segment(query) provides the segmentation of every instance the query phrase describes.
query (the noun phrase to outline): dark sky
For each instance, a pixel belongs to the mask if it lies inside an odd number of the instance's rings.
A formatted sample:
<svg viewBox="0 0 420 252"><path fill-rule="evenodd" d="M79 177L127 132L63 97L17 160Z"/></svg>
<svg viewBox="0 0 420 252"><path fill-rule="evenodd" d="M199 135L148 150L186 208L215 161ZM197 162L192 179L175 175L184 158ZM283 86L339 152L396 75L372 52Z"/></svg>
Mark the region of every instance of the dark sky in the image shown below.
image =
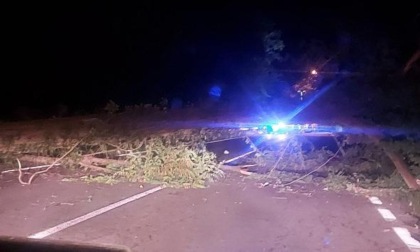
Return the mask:
<svg viewBox="0 0 420 252"><path fill-rule="evenodd" d="M285 53L296 54L299 42L305 39L315 38L327 41L335 41L341 30L364 32L367 40L375 39L378 34L389 36L402 50L402 57L408 57L416 45L416 31L415 20L420 8L411 4L397 2L372 6L364 4L339 1L328 3L289 1L279 1L275 4L253 6L230 2L220 6L190 6L187 10L175 5L154 4L151 0L135 4L124 4L116 1L112 4L92 1L64 4L60 1L55 4L34 4L11 7L6 29L11 43L6 48L9 56L7 65L11 67L10 76L3 78L2 109L10 111L19 106L45 108L61 102L75 107L91 107L103 103L108 99L113 99L120 103L137 103L155 100L162 96L181 95L196 95L205 89L205 85L213 81L233 81L231 77L261 50L260 39L261 23L269 21L281 30L285 45Z"/></svg>

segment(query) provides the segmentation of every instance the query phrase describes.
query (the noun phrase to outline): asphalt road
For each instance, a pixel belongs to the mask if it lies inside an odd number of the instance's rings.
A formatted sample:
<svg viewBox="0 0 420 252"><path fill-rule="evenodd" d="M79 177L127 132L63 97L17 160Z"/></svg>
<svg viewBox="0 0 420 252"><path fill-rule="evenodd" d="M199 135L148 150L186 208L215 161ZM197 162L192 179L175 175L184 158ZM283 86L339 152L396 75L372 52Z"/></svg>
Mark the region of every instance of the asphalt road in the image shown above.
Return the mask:
<svg viewBox="0 0 420 252"><path fill-rule="evenodd" d="M383 199L383 207L391 207L397 219L393 221L387 221L378 213L377 206L371 203L367 197L346 192L325 191L322 186L310 184L297 184L289 190L274 187L270 184L262 186L264 182L244 177L235 173L228 173L225 178L205 189L179 189L165 188L152 194L53 234L44 239L84 242L99 244L115 244L127 246L133 251L305 251L410 251L393 230L394 227L408 227L408 222L401 221L408 215L398 207L398 203ZM8 178L3 178L0 193L0 235L8 235L25 237L49 228L154 187L153 185L124 184L112 185L86 184L78 182L63 182L59 176L48 175L29 186L22 186Z"/></svg>

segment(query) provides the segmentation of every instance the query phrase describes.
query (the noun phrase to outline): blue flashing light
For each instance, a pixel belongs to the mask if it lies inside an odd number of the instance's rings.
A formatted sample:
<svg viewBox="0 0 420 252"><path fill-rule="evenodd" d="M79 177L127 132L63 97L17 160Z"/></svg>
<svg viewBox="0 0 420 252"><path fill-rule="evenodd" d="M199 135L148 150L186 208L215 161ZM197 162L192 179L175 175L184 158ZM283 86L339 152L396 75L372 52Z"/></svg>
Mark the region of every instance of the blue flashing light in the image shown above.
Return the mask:
<svg viewBox="0 0 420 252"><path fill-rule="evenodd" d="M271 140L283 141L287 140L289 136L287 133L281 133L279 134L266 134L264 135L265 139L269 140L273 139Z"/></svg>
<svg viewBox="0 0 420 252"><path fill-rule="evenodd" d="M277 139L278 140L283 141L287 139L288 137L288 135L284 133L276 135Z"/></svg>
<svg viewBox="0 0 420 252"><path fill-rule="evenodd" d="M222 94L222 90L220 86L216 85L215 85L211 87L209 91L209 95L216 98L220 98Z"/></svg>
<svg viewBox="0 0 420 252"><path fill-rule="evenodd" d="M276 131L287 129L287 125L283 122L280 122L271 126L273 130L273 131L277 132Z"/></svg>

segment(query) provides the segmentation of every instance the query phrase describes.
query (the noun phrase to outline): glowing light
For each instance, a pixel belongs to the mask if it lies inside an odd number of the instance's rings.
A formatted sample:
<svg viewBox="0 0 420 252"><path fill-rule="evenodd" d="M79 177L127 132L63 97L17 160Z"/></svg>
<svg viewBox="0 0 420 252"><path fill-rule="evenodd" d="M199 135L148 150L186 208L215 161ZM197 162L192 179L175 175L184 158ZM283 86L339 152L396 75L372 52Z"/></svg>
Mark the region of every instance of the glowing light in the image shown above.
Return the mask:
<svg viewBox="0 0 420 252"><path fill-rule="evenodd" d="M318 73L314 68L311 72L312 75L317 75Z"/></svg>
<svg viewBox="0 0 420 252"><path fill-rule="evenodd" d="M265 139L269 140L272 139L280 141L283 141L287 139L288 137L289 136L285 133L281 133L283 134L265 134Z"/></svg>
<svg viewBox="0 0 420 252"><path fill-rule="evenodd" d="M303 110L310 105L322 95L326 92L337 83L337 81L333 81L319 90L319 92L314 95L307 100L298 107L289 113L289 114L286 118L287 122L291 120Z"/></svg>
<svg viewBox="0 0 420 252"><path fill-rule="evenodd" d="M221 96L222 92L222 90L220 86L216 85L214 86L212 86L209 91L209 95L213 97L219 98Z"/></svg>
<svg viewBox="0 0 420 252"><path fill-rule="evenodd" d="M273 131L277 131L281 129L286 129L287 127L287 126L284 122L280 122L271 126L273 130Z"/></svg>
<svg viewBox="0 0 420 252"><path fill-rule="evenodd" d="M288 135L287 137L287 134L280 134L276 135L277 140L283 141L287 139Z"/></svg>

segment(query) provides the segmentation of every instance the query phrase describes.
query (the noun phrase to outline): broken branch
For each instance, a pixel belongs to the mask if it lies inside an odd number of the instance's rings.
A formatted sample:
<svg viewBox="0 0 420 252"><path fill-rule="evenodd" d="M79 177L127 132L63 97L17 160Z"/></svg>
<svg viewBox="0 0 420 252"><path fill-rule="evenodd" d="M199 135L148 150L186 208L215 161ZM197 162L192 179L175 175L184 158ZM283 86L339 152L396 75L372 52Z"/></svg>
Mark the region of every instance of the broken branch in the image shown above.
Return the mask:
<svg viewBox="0 0 420 252"><path fill-rule="evenodd" d="M17 159L19 167L19 181L21 184L28 185L32 183L32 181L37 175L48 172L54 166L68 155L80 144L82 140L79 140L78 142L71 147L69 151L68 151L63 155L59 158L54 161L48 168L42 171L34 172L36 173L32 174L27 182L22 181L21 176L22 178L21 164L19 160L20 159Z"/></svg>

